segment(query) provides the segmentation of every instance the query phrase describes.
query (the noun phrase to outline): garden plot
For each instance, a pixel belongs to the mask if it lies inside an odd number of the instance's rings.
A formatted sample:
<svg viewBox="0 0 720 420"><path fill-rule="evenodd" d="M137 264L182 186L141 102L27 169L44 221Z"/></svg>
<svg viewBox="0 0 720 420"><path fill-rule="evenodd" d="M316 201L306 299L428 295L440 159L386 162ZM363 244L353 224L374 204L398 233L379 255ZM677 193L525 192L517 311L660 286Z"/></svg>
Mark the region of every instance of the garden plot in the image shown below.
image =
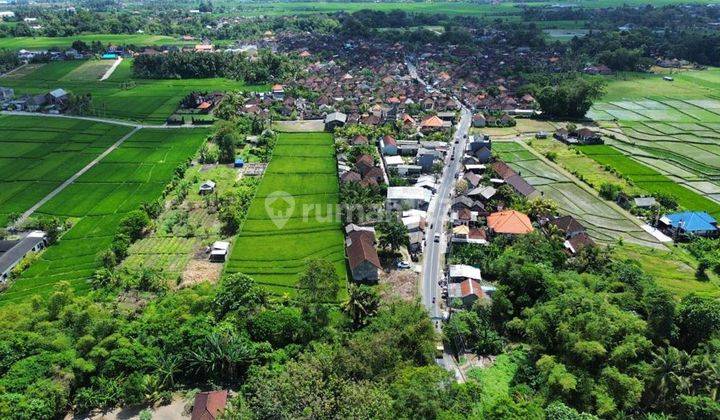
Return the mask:
<svg viewBox="0 0 720 420"><path fill-rule="evenodd" d="M595 240L605 243L614 242L621 238L625 241L641 245L655 247L660 246L658 242L627 217L612 207L608 203L579 186L572 180L533 154L525 159L517 159L518 156L527 156L522 151L528 152L523 146L517 143L494 142L493 147L494 151L499 153L499 157L505 161L548 198L554 200L563 213L567 212L575 217L585 226L589 233Z"/></svg>
<svg viewBox="0 0 720 420"><path fill-rule="evenodd" d="M138 209L142 203L158 200L174 173L170 168L178 167L194 155L207 134L205 130L181 130L143 129L136 133L108 156L122 164L113 168L101 167L104 162L86 173L39 209L38 214L73 217L75 224L58 243L47 249L0 298L0 304L26 299L35 294L46 295L58 281L68 281L77 292L82 292L89 287L87 281L98 266L96 260L97 254L109 248L119 223L128 212ZM113 155L139 156L127 150L143 150L145 158L141 160L128 160L123 162ZM151 172L152 176L145 178L133 176L138 171Z"/></svg>
<svg viewBox="0 0 720 420"><path fill-rule="evenodd" d="M24 212L58 186L90 162L120 138L131 130L127 127L79 120L16 116L0 116L0 174L0 226L4 227L10 214Z"/></svg>
<svg viewBox="0 0 720 420"><path fill-rule="evenodd" d="M242 272L250 276L273 292L294 294L296 282L308 259L318 258L332 261L343 282L346 277L344 241L340 219L335 217L339 193L332 135L325 133L280 133L275 151L248 212L247 218L234 244L230 258L225 269L228 273ZM269 213L282 214L282 217L271 217Z"/></svg>

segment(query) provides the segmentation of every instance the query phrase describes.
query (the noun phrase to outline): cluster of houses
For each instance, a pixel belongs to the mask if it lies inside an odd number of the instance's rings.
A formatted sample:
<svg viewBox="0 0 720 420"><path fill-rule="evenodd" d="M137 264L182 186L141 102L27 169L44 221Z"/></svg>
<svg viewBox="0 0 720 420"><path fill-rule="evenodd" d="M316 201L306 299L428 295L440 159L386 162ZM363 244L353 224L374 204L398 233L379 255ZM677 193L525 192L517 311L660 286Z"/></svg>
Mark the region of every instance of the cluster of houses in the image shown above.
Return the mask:
<svg viewBox="0 0 720 420"><path fill-rule="evenodd" d="M46 93L34 95L25 95L21 97L15 97L15 93L12 88L0 87L0 108L5 111L47 112L48 113L60 113L66 109L68 102L69 96L68 92L61 88L55 89Z"/></svg>
<svg viewBox="0 0 720 420"><path fill-rule="evenodd" d="M601 134L587 127L583 127L571 131L567 128L561 127L553 135L557 140L570 145L579 145L602 144L603 142Z"/></svg>

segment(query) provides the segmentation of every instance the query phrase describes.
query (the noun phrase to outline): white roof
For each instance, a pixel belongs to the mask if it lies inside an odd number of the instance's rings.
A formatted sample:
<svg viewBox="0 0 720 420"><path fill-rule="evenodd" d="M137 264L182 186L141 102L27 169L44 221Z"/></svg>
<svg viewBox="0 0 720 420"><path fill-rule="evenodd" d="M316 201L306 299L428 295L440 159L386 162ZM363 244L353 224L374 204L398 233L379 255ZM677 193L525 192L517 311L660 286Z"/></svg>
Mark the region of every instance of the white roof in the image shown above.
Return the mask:
<svg viewBox="0 0 720 420"><path fill-rule="evenodd" d="M432 195L430 191L424 188L418 187L387 187L387 200L418 200L426 202L430 202Z"/></svg>
<svg viewBox="0 0 720 420"><path fill-rule="evenodd" d="M401 165L404 164L404 159L400 156L387 156L386 155L385 160L386 165L391 166Z"/></svg>
<svg viewBox="0 0 720 420"><path fill-rule="evenodd" d="M450 265L449 270L449 278L468 278L476 280L481 280L481 273L480 269L467 265L457 264L459 265Z"/></svg>
<svg viewBox="0 0 720 420"><path fill-rule="evenodd" d="M214 181L208 180L203 183L200 188L214 188L216 185Z"/></svg>
<svg viewBox="0 0 720 420"><path fill-rule="evenodd" d="M426 218L427 216L427 212L422 210L412 209L408 209L410 210L403 211L402 216L405 217L417 216L422 218Z"/></svg>
<svg viewBox="0 0 720 420"><path fill-rule="evenodd" d="M407 228L419 226L420 223L422 219L420 216L414 215L412 216L404 217L402 218L402 222Z"/></svg>
<svg viewBox="0 0 720 420"><path fill-rule="evenodd" d="M225 241L215 241L217 242L213 243L212 250L215 251L223 251L227 252L228 248L229 250L230 243Z"/></svg>
<svg viewBox="0 0 720 420"><path fill-rule="evenodd" d="M465 167L465 169L469 171L476 170L484 170L486 169L486 165L482 164L466 164Z"/></svg>
<svg viewBox="0 0 720 420"><path fill-rule="evenodd" d="M418 181L415 185L417 187L433 189L433 190L437 188L437 184L433 181L429 180L420 180L422 181Z"/></svg>

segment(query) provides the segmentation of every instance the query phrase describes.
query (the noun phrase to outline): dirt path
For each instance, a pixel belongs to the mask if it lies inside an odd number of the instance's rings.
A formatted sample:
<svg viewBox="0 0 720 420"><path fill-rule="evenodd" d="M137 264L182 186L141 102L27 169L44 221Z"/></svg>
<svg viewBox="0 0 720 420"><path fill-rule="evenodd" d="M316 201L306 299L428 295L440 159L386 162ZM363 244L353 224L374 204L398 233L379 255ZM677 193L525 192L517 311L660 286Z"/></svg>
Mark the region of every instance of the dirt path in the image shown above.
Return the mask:
<svg viewBox="0 0 720 420"><path fill-rule="evenodd" d="M19 226L38 209L61 192L75 181L81 176L96 165L109 154L117 148L141 128L135 127L134 129L117 141L92 161L69 178L21 215L21 217L15 222L15 226Z"/></svg>
<svg viewBox="0 0 720 420"><path fill-rule="evenodd" d="M47 114L18 111L0 111L0 114L5 115L28 116L50 118L64 118L82 120L119 125L141 129L178 129L201 128L208 128L208 125L152 125L140 124L121 120L106 118L81 116L57 114Z"/></svg>
<svg viewBox="0 0 720 420"><path fill-rule="evenodd" d="M111 77L111 76L122 61L122 57L118 57L113 64L105 73L100 79L100 81L102 81L106 80Z"/></svg>
<svg viewBox="0 0 720 420"><path fill-rule="evenodd" d="M23 64L5 73L0 75L0 79L2 77L5 77L27 66L27 64Z"/></svg>

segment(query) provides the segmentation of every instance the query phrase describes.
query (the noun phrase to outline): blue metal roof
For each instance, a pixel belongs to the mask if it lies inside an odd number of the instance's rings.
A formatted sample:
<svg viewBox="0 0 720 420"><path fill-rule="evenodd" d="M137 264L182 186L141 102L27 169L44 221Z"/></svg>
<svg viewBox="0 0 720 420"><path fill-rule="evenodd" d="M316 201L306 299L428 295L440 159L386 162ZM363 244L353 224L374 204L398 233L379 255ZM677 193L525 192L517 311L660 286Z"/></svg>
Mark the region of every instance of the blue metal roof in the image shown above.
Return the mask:
<svg viewBox="0 0 720 420"><path fill-rule="evenodd" d="M717 231L716 220L706 212L682 212L677 213L669 214L665 216L669 221L672 227L676 228L678 227L687 232Z"/></svg>

